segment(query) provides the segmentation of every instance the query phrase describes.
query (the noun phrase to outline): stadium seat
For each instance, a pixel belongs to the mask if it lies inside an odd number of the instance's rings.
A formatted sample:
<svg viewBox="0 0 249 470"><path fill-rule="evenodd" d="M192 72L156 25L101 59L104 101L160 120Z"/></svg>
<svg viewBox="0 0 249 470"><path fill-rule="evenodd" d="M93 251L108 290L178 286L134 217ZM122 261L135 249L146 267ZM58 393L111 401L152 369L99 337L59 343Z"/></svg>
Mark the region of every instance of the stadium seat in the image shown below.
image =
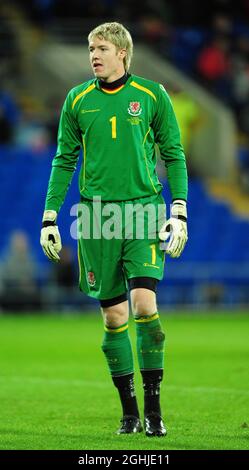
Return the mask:
<svg viewBox="0 0 249 470"><path fill-rule="evenodd" d="M0 235L0 253L2 254L6 248L11 232L16 229L21 229L27 232L37 260L44 264L48 263L41 250L39 242L41 221L51 164L51 156L54 152L54 148L48 149L38 156L34 154L29 150L8 148L1 151L0 181L2 192L6 197L0 200L0 206L4 228ZM231 212L227 205L209 196L202 181L198 179L190 179L189 186L188 223L189 239L181 258L181 262L209 262L222 263L231 262L236 263L249 261L249 222L241 219ZM73 220L70 214L70 207L79 201L77 175L75 175L59 217L63 220L60 229L63 242L71 246L76 257L77 243L70 237L70 227ZM167 204L170 204L169 190L164 188L163 193ZM6 203L7 200L11 201L11 211ZM176 261L167 259L167 266Z"/></svg>

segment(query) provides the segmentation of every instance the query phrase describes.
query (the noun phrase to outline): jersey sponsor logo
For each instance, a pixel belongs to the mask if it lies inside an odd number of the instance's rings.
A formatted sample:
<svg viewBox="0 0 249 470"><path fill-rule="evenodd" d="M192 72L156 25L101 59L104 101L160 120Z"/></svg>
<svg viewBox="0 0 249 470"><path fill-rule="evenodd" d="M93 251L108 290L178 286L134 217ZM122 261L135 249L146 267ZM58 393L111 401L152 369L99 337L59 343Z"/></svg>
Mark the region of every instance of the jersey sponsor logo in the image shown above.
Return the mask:
<svg viewBox="0 0 249 470"><path fill-rule="evenodd" d="M139 122L143 122L141 121L143 120L138 117L129 117L131 118L127 118L127 121L131 123L131 125L138 125L141 123Z"/></svg>
<svg viewBox="0 0 249 470"><path fill-rule="evenodd" d="M137 102L130 102L129 104L128 113L133 116L139 116L142 112L141 103L136 101Z"/></svg>
<svg viewBox="0 0 249 470"><path fill-rule="evenodd" d="M85 109L81 110L81 114L82 113L97 112L101 110L100 109L96 109L84 110Z"/></svg>
<svg viewBox="0 0 249 470"><path fill-rule="evenodd" d="M96 282L95 276L93 272L88 272L87 275L88 284L92 287L95 286Z"/></svg>
<svg viewBox="0 0 249 470"><path fill-rule="evenodd" d="M158 269L160 269L160 267L156 265L148 263L144 262L146 263L143 263L143 266L146 267L152 267Z"/></svg>

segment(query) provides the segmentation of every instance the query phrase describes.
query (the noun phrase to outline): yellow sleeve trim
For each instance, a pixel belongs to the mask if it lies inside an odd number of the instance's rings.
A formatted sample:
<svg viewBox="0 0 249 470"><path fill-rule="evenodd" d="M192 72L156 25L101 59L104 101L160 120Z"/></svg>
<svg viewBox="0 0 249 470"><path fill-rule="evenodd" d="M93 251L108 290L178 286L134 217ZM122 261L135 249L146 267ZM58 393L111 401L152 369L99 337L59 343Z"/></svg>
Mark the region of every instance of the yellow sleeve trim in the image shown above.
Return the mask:
<svg viewBox="0 0 249 470"><path fill-rule="evenodd" d="M74 109L74 107L78 100L83 96L91 91L95 88L95 84L90 85L86 90L85 90L78 94L75 98L72 104L72 109Z"/></svg>
<svg viewBox="0 0 249 470"><path fill-rule="evenodd" d="M115 333L119 333L126 330L127 328L128 330L128 325L125 325L125 326L115 329L109 329L109 328L105 326L104 329L107 332L117 334Z"/></svg>
<svg viewBox="0 0 249 470"><path fill-rule="evenodd" d="M158 193L155 187L150 174L147 160L146 152L145 147L145 143L148 135L151 129L150 126L146 134L145 135L143 142L144 150L144 158L147 171L150 181L151 184L155 193L157 194Z"/></svg>
<svg viewBox="0 0 249 470"><path fill-rule="evenodd" d="M142 86L136 82L134 81L133 81L129 84L132 86L142 91L143 91L148 94L156 101L157 101L156 97L152 91L147 88Z"/></svg>
<svg viewBox="0 0 249 470"><path fill-rule="evenodd" d="M81 283L81 279L82 275L81 268L80 256L80 252L79 239L78 241L77 254L78 258L79 274L79 283Z"/></svg>
<svg viewBox="0 0 249 470"><path fill-rule="evenodd" d="M82 136L83 148L83 160L84 158L83 165L84 165L83 168L83 183L82 192L85 188L85 184L86 172L86 145L85 141L84 136Z"/></svg>
<svg viewBox="0 0 249 470"><path fill-rule="evenodd" d="M153 314L155 315L150 316L147 318L141 317L143 318L137 319L135 319L135 322L138 323L145 323L150 322L159 318L159 314L157 313Z"/></svg>

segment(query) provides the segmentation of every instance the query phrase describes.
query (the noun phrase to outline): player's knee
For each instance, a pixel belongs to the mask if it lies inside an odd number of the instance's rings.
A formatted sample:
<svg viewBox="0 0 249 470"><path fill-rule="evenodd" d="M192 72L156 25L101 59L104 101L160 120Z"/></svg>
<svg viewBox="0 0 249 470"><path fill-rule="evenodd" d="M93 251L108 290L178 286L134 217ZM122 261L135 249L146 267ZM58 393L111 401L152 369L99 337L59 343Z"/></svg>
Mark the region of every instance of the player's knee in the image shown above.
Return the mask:
<svg viewBox="0 0 249 470"><path fill-rule="evenodd" d="M128 321L128 301L120 303L120 304L108 307L102 307L102 310L104 322L105 326L112 328L114 328L118 327L122 325Z"/></svg>
<svg viewBox="0 0 249 470"><path fill-rule="evenodd" d="M157 311L156 300L156 298L155 293L147 289L134 289L131 296L132 308L133 314L137 316L151 315L153 313Z"/></svg>

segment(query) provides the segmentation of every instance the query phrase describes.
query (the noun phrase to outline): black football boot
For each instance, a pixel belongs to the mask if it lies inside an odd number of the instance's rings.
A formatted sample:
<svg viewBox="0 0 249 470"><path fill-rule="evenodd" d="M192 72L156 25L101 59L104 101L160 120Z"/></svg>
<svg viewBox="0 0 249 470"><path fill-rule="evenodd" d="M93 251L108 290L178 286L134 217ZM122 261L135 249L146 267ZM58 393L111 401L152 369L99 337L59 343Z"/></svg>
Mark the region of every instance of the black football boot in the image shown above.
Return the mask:
<svg viewBox="0 0 249 470"><path fill-rule="evenodd" d="M144 417L144 426L145 432L147 436L151 437L155 436L160 437L166 436L167 432L166 428L160 415L161 414L154 413L150 413Z"/></svg>
<svg viewBox="0 0 249 470"><path fill-rule="evenodd" d="M127 415L121 419L121 425L117 432L117 434L126 434L139 433L143 430L141 422L139 418L135 416Z"/></svg>

